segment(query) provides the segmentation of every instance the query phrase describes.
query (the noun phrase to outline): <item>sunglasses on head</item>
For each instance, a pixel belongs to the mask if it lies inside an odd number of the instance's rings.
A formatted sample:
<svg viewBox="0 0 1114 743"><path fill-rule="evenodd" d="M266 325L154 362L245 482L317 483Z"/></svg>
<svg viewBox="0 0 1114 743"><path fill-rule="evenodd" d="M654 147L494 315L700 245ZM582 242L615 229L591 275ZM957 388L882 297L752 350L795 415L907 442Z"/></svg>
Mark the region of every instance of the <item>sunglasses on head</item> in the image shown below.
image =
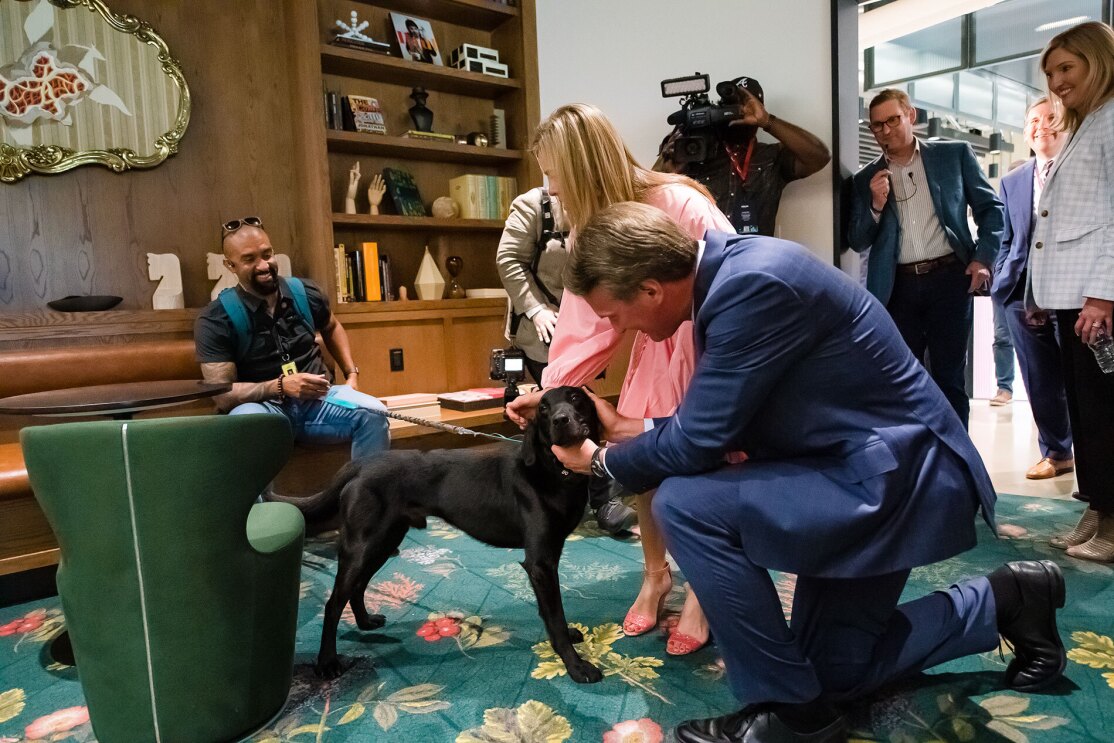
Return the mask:
<svg viewBox="0 0 1114 743"><path fill-rule="evenodd" d="M242 227L247 226L261 228L263 227L261 219L255 216L248 216L238 219L233 219L222 224L221 238L222 240Z"/></svg>

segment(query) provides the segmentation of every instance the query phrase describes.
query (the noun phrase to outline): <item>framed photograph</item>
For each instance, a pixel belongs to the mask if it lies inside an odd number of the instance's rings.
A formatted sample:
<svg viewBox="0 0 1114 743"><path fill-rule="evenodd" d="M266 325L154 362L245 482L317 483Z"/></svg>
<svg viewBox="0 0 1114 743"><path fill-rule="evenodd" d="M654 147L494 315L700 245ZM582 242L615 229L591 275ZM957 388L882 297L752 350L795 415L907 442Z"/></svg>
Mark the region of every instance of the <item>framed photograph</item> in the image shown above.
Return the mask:
<svg viewBox="0 0 1114 743"><path fill-rule="evenodd" d="M394 12L390 15L402 57L411 61L427 63L443 66L443 62L430 23L423 19Z"/></svg>
<svg viewBox="0 0 1114 743"><path fill-rule="evenodd" d="M358 132L382 134L386 134L386 130L383 115L378 100L370 97L349 94L347 98L348 106L351 112L353 129Z"/></svg>

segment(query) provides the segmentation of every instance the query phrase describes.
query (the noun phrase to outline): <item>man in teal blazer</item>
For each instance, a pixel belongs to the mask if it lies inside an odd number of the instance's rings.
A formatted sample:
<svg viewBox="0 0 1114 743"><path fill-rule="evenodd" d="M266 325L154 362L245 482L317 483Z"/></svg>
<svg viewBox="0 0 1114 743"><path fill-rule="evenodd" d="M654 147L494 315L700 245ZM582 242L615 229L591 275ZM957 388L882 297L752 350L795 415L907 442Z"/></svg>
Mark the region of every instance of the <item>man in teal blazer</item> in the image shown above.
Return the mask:
<svg viewBox="0 0 1114 743"><path fill-rule="evenodd" d="M845 725L829 705L855 700L889 682L951 659L997 648L999 630L1016 648L1004 682L1018 692L1043 688L1058 679L1067 660L1055 626L1055 608L1063 603L1063 579L1053 562L1012 563L992 573L899 605L910 569L954 556L975 545L977 511L992 528L995 493L977 450L938 389L906 347L885 310L862 287L797 244L773 238L709 232L702 243L692 240L662 212L646 205L623 202L600 211L580 232L564 283L618 330L641 330L654 339L668 337L691 318L697 357L692 383L673 417L651 421L621 418L607 402L597 402L609 448L590 443L553 449L570 470L612 477L635 492L658 487L652 507L670 550L700 599L742 710L720 718L682 723L675 735L679 741L761 743L845 741ZM769 569L797 575L791 623L786 624ZM727 464L726 455L742 450L749 455L743 464Z"/></svg>
<svg viewBox="0 0 1114 743"><path fill-rule="evenodd" d="M887 89L875 96L870 105L870 127L885 154L852 176L853 192L848 244L858 252L869 250L867 289L884 304L915 357L924 364L927 356L930 374L966 427L970 411L965 382L968 341L972 318L972 293L989 287L990 269L999 248L1004 225L1003 208L967 143L919 141L912 133L917 114L903 91ZM966 219L969 206L978 229L977 240L973 239Z"/></svg>

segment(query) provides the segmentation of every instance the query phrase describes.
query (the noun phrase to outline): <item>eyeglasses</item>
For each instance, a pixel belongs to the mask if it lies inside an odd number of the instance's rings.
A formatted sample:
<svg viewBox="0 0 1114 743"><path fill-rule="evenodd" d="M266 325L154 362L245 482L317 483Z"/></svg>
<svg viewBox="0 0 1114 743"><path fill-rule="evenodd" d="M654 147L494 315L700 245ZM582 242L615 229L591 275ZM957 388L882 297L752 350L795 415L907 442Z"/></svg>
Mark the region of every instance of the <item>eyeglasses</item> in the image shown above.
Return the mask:
<svg viewBox="0 0 1114 743"><path fill-rule="evenodd" d="M878 122L871 122L868 128L874 133L881 133L884 128L895 129L904 116L901 113L890 117L884 121Z"/></svg>
<svg viewBox="0 0 1114 743"><path fill-rule="evenodd" d="M234 219L226 222L221 225L221 240L245 226L261 228L263 227L261 219L255 216L249 216L238 219Z"/></svg>

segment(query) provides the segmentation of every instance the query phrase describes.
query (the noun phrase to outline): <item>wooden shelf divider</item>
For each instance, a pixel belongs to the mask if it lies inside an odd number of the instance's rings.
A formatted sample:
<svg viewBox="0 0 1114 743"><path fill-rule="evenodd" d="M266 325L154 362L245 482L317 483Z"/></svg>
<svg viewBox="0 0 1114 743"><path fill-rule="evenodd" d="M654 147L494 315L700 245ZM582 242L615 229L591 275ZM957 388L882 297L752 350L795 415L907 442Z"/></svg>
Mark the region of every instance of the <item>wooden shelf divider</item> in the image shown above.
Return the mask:
<svg viewBox="0 0 1114 743"><path fill-rule="evenodd" d="M371 215L334 213L332 217L334 227L346 227L375 228L397 231L410 231L433 230L441 232L501 232L505 226L503 220L487 220L452 218L412 217L397 215Z"/></svg>
<svg viewBox="0 0 1114 743"><path fill-rule="evenodd" d="M378 155L426 161L495 165L507 163L516 163L524 158L524 151L518 150L484 147L385 135L333 130L327 133L327 147L330 152L370 155Z"/></svg>
<svg viewBox="0 0 1114 743"><path fill-rule="evenodd" d="M419 85L428 89L475 97L497 99L505 94L520 91L523 86L519 80L475 73L444 66L420 63L376 53L323 44L321 48L322 71L327 74L387 82L392 84L408 86Z"/></svg>

